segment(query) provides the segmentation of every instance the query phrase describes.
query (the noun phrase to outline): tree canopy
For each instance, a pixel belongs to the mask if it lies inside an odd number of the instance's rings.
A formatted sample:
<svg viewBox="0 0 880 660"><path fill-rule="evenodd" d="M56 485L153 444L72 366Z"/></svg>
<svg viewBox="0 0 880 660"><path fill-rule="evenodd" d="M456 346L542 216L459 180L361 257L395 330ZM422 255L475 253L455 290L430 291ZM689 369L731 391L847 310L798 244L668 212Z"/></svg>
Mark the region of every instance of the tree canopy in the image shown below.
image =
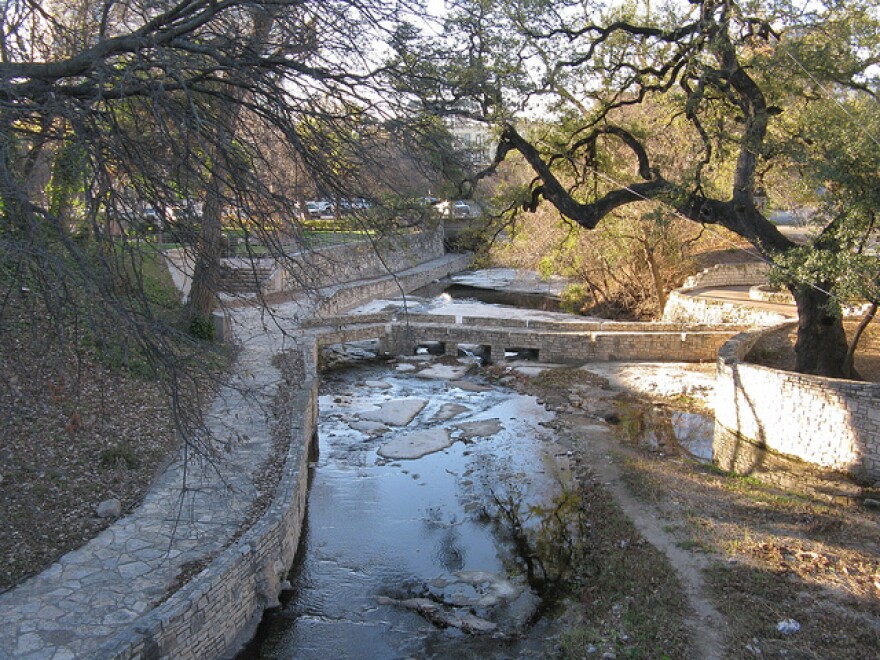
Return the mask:
<svg viewBox="0 0 880 660"><path fill-rule="evenodd" d="M421 75L413 88L436 108L469 114L496 126L500 136L495 165L516 152L535 174L519 204L526 212L545 202L587 230L627 205L651 203L701 225L725 227L751 242L765 257L784 269L781 273L799 305L798 370L837 376L851 373L838 304L847 292L840 254L844 249L843 227L854 227L859 191L870 187L877 171L869 166L880 148L869 122L859 123L859 106L876 109L880 27L875 3L816 2L801 8L790 2L739 2L715 0L653 4L514 0L489 2L467 0L455 3L445 38L466 44L466 51L443 61L442 76ZM801 185L801 202L819 205L820 189L834 192L825 198L827 208L848 209L829 218L823 233L808 249L799 248L772 223L763 200L795 195L793 180ZM532 130L520 117L541 113L541 130ZM862 138L841 140L833 131ZM824 267L795 267L810 260ZM441 88L435 84L437 78L453 82ZM834 127L827 136L820 127Z"/></svg>
<svg viewBox="0 0 880 660"><path fill-rule="evenodd" d="M119 344L123 354L140 354L153 372L169 374L171 382L195 376L188 369L199 365L186 330L205 333L216 296L224 226L259 239L263 252L282 260L302 237L305 198L350 198L399 193L413 176L439 177L438 168L415 172L425 149L444 142L433 119L407 105L386 65L388 47L403 22L421 13L419 1L337 0L137 0L121 3L110 0L24 0L4 4L0 32L0 332L14 331L23 315L46 320L55 339L73 339L72 345ZM156 293L145 275L158 260L157 228L164 241L184 245L196 266L183 324L156 306ZM405 159L411 166L403 170L385 166Z"/></svg>

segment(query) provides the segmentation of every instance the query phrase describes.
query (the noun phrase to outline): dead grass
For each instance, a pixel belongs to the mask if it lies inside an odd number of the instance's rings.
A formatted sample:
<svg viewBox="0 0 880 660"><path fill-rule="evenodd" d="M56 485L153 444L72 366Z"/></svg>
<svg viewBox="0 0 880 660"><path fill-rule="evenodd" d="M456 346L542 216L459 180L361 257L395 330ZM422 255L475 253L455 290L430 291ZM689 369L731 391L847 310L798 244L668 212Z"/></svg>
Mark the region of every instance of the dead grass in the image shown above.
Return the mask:
<svg viewBox="0 0 880 660"><path fill-rule="evenodd" d="M149 363L126 338L98 325L84 329L73 322L61 328L39 304L29 305L14 297L5 306L0 329L0 543L0 591L6 590L29 576L38 573L67 552L81 546L114 521L96 516L97 505L106 500L119 499L123 514L139 503L156 476L178 452L180 443L167 392ZM188 344L190 360L198 358L200 370L189 370L194 379L177 387L180 408L193 414L199 409L191 392L197 387L203 396L216 388L216 377L222 371L226 354L193 353Z"/></svg>
<svg viewBox="0 0 880 660"><path fill-rule="evenodd" d="M0 536L0 590L7 589L23 579L42 570L66 552L81 546L112 521L96 517L97 504L115 497L126 511L138 502L156 474L176 451L178 444L166 401L159 384L113 370L83 354L71 370L71 355L64 353L29 355L25 347L18 347L12 356L8 345L0 350L0 380L9 384L0 393L0 416L3 428L0 449L0 517L3 532ZM7 370L19 359L32 366L30 371L11 373Z"/></svg>
<svg viewBox="0 0 880 660"><path fill-rule="evenodd" d="M715 559L707 573L707 585L716 607L727 619L726 641L729 657L874 658L880 645L880 515L872 510L835 508L801 495L780 491L756 480L722 474L709 467L678 459L633 453L624 465L629 489L656 507L683 548L708 553ZM799 632L787 635L777 630L778 623L793 618L800 626Z"/></svg>
<svg viewBox="0 0 880 660"><path fill-rule="evenodd" d="M617 463L627 491L652 511L676 546L705 562L703 594L725 619L722 631L725 658L875 658L880 647L880 512L870 509L836 507L798 493L783 491L751 477L734 476L672 452L658 452L621 443L604 457ZM611 652L616 657L688 657L690 632L681 625L688 606L676 596L682 592L664 555L645 542L637 529L631 529L604 486L590 480L589 465L584 465L584 504L591 527L592 550L584 567L585 581L581 601L586 613L583 624L572 629L568 643L571 657L598 657ZM590 398L615 397L598 382L583 382L577 371L565 369L545 372L535 379L518 379L513 383L545 399L549 405L566 404L567 394L591 386ZM788 618L798 622L799 632L786 634L776 627ZM667 631L667 637L650 632L658 624ZM639 620L643 636L626 625ZM615 403L632 404L631 398L619 397ZM669 601L656 592L657 588L670 594ZM864 346L876 346L872 337Z"/></svg>
<svg viewBox="0 0 880 660"><path fill-rule="evenodd" d="M581 500L584 513L590 522L589 531L584 540L584 560L578 571L583 586L578 594L586 624L571 629L564 639L565 657L633 657L676 658L685 657L689 644L689 636L683 620L688 607L674 571L663 554L645 540L621 511L607 491L583 471L580 476L582 485Z"/></svg>

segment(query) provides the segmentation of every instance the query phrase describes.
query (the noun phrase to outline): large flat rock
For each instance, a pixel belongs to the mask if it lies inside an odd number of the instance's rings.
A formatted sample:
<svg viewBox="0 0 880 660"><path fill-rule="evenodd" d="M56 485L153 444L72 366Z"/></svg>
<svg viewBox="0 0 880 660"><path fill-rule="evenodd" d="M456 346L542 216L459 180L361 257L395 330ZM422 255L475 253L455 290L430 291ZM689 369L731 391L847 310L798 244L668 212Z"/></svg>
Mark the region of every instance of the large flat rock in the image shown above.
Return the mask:
<svg viewBox="0 0 880 660"><path fill-rule="evenodd" d="M353 429L372 436L383 434L389 430L385 423L363 420L349 422L349 426Z"/></svg>
<svg viewBox="0 0 880 660"><path fill-rule="evenodd" d="M472 364L462 365L434 364L418 372L417 376L421 378L426 378L443 380L460 379L474 366Z"/></svg>
<svg viewBox="0 0 880 660"><path fill-rule="evenodd" d="M465 380L450 380L448 383L449 386L456 387L463 390L471 392L477 392L477 393L490 391L494 389L493 387Z"/></svg>
<svg viewBox="0 0 880 660"><path fill-rule="evenodd" d="M416 431L400 435L382 444L378 452L380 456L390 459L416 459L435 452L440 451L452 445L453 441L447 429L443 428L434 428Z"/></svg>
<svg viewBox="0 0 880 660"><path fill-rule="evenodd" d="M365 380L364 386L368 388L381 389L387 389L392 387L390 383L380 380Z"/></svg>
<svg viewBox="0 0 880 660"><path fill-rule="evenodd" d="M445 403L434 416L434 419L441 421L447 421L463 413L472 411L469 407L455 403Z"/></svg>
<svg viewBox="0 0 880 660"><path fill-rule="evenodd" d="M412 398L387 401L381 404L377 410L360 412L357 415L361 420L379 422L386 425L395 426L405 426L411 422L426 405L427 401L423 399Z"/></svg>
<svg viewBox="0 0 880 660"><path fill-rule="evenodd" d="M455 425L455 428L459 429L465 438L469 440L478 437L489 437L500 432L504 427L499 419L493 418L494 419L480 420L460 423Z"/></svg>

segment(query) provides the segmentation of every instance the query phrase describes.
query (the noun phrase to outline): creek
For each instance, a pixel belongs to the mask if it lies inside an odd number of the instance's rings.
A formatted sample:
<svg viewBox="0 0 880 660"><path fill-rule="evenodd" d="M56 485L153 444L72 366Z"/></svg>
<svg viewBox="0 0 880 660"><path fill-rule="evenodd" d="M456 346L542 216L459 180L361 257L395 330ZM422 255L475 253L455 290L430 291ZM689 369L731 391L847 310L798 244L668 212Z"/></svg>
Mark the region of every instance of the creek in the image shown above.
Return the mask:
<svg viewBox="0 0 880 660"><path fill-rule="evenodd" d="M558 656L561 637L569 625L566 599L578 586L576 571L585 525L577 488L569 468L570 449L557 443L555 414L538 400L484 379L475 361L440 359L425 354L389 363L376 360L370 350L348 348L321 376L319 452L312 466L306 522L281 608L267 613L255 638L238 658L541 658ZM610 427L620 440L656 452L689 455L703 461L711 450L711 418L629 401L618 407L619 423Z"/></svg>
<svg viewBox="0 0 880 660"><path fill-rule="evenodd" d="M568 467L568 450L556 444L549 426L554 416L534 399L485 382L477 375L458 377L462 368L415 360L400 365L415 371L392 371L374 363L323 374L319 455L313 466L306 525L296 565L291 573L292 594L280 610L266 616L257 639L241 657L281 658L546 657L555 653L561 628L549 613L562 595L576 551L580 512Z"/></svg>
<svg viewBox="0 0 880 660"><path fill-rule="evenodd" d="M413 292L412 296L432 298L444 294L454 300L476 301L489 304L513 306L517 308L556 312L561 310L561 303L558 297L541 293L522 291L511 291L472 286L465 284L458 284L441 281L426 286Z"/></svg>

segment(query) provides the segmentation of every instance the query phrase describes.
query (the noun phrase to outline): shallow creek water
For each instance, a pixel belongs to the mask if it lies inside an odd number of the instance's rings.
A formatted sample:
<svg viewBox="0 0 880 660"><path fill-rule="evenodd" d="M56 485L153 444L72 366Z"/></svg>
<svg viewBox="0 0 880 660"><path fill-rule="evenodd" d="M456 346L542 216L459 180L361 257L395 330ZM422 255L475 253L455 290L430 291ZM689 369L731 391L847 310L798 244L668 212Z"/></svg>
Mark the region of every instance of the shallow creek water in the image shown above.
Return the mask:
<svg viewBox="0 0 880 660"><path fill-rule="evenodd" d="M431 284L413 292L412 296L419 296L431 298L444 294L450 298L456 300L476 301L489 304L506 305L521 308L555 312L560 311L561 305L559 298L543 294L526 292L513 292L509 291L476 287L460 284L451 284L442 281L437 283Z"/></svg>
<svg viewBox="0 0 880 660"><path fill-rule="evenodd" d="M554 654L558 635L551 618L542 616L564 583L578 524L566 449L556 445L547 424L553 417L533 398L496 387L481 386L479 377L469 376L466 383L396 372L374 365L326 373L320 404L320 454L313 468L306 526L296 565L291 573L292 597L264 622L259 638L242 657L289 658L455 658L547 657ZM450 446L413 460L387 458L389 442L437 429L449 435ZM411 406L413 398L426 403L409 423L398 426L383 423L368 413L384 402L389 418ZM556 547L547 557L537 550L545 546Z"/></svg>
<svg viewBox="0 0 880 660"><path fill-rule="evenodd" d="M714 430L714 419L707 415L679 410L665 406L659 406L643 403L626 402L618 405L620 424L614 430L614 435L621 441L649 451L672 455L686 455L699 462L712 462L712 441Z"/></svg>

